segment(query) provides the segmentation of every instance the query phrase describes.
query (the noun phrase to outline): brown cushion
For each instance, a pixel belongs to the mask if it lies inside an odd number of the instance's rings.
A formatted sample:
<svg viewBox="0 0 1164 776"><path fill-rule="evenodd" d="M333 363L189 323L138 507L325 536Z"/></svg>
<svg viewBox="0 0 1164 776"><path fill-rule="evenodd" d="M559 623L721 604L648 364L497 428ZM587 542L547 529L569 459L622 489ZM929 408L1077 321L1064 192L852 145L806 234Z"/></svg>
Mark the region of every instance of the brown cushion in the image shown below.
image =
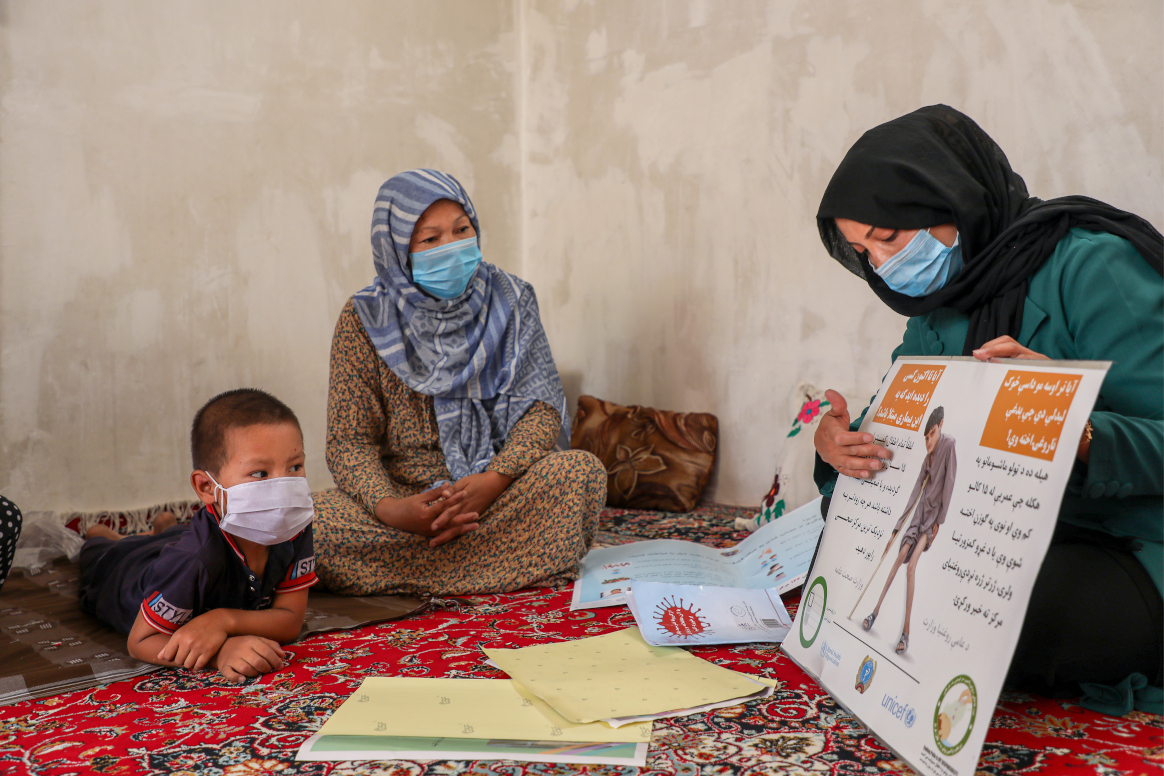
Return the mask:
<svg viewBox="0 0 1164 776"><path fill-rule="evenodd" d="M715 459L718 435L718 421L715 415L704 413L678 413L637 406L621 406L583 394L579 399L578 408L571 435L571 447L592 452L601 459L609 475L607 504L616 507L687 512L695 506L708 482Z"/></svg>

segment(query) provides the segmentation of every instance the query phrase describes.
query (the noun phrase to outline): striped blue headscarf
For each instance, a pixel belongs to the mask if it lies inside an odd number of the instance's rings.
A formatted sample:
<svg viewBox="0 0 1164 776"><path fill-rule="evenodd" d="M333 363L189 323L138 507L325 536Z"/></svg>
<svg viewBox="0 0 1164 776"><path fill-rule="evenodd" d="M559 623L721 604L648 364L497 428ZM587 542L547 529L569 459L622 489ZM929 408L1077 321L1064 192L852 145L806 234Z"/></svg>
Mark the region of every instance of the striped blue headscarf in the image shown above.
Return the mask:
<svg viewBox="0 0 1164 776"><path fill-rule="evenodd" d="M355 309L381 358L410 389L433 397L440 441L453 481L484 470L503 446L514 425L538 399L559 411L564 438L569 438L569 424L564 393L541 321L533 288L529 283L483 261L463 294L450 300L432 299L413 284L409 264L409 242L417 220L430 205L443 198L461 203L477 234L481 234L476 212L462 185L451 176L434 170L418 169L396 175L383 184L377 196L371 231L376 281L353 296Z"/></svg>

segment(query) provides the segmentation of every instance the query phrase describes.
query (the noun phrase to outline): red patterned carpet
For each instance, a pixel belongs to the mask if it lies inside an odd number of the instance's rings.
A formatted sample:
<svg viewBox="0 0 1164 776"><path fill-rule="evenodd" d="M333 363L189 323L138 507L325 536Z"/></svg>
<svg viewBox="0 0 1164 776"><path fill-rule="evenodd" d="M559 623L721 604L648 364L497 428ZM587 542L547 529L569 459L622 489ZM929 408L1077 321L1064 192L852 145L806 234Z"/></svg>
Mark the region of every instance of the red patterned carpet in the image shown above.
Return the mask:
<svg viewBox="0 0 1164 776"><path fill-rule="evenodd" d="M569 591L539 590L458 599L454 607L343 633L312 636L288 648L294 657L288 668L238 688L211 674L168 670L95 689L0 708L0 772L17 774L172 773L235 776L243 774L561 774L579 772L630 775L640 769L495 762L295 762L294 751L367 676L383 675L494 678L504 675L485 664L482 646L515 647L602 634L634 623L626 607L568 612ZM779 679L778 691L770 698L685 718L657 721L645 774L696 776L773 773L850 774L909 773L906 767L850 718L806 675L775 648L744 646L693 648L695 654L734 669ZM978 774L1156 774L1164 764L1163 718L1136 712L1124 718L1107 717L1066 702L1009 694L995 711ZM729 529L740 509L705 507L688 516L608 510L604 515L604 539L682 535L724 547L742 536Z"/></svg>

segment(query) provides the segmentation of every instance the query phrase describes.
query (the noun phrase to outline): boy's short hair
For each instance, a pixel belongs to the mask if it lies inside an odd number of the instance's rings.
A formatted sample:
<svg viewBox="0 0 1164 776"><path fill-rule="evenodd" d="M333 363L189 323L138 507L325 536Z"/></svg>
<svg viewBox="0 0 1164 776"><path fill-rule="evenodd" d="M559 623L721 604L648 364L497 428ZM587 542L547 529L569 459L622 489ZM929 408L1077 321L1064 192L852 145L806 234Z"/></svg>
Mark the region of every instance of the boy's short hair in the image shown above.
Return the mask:
<svg viewBox="0 0 1164 776"><path fill-rule="evenodd" d="M938 405L931 413L926 424L924 432L927 436L934 427L943 422L944 418L944 408Z"/></svg>
<svg viewBox="0 0 1164 776"><path fill-rule="evenodd" d="M211 399L196 413L191 426L191 451L193 468L217 475L227 458L226 440L229 429L258 425L294 424L303 433L296 415L288 406L267 392L252 388L241 388L224 392Z"/></svg>

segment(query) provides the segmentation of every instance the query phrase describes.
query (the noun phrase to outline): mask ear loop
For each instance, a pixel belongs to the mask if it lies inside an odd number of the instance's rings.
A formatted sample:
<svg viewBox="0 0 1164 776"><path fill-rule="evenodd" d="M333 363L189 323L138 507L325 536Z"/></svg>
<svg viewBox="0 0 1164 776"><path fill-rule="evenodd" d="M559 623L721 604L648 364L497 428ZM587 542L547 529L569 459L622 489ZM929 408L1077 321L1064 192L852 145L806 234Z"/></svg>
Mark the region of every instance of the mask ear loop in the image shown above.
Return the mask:
<svg viewBox="0 0 1164 776"><path fill-rule="evenodd" d="M219 513L219 520L221 521L225 516L225 506L219 506L218 499L218 491L222 489L224 496L227 490L221 486L210 472L206 470L203 470L215 485L214 498L214 502L216 509Z"/></svg>

